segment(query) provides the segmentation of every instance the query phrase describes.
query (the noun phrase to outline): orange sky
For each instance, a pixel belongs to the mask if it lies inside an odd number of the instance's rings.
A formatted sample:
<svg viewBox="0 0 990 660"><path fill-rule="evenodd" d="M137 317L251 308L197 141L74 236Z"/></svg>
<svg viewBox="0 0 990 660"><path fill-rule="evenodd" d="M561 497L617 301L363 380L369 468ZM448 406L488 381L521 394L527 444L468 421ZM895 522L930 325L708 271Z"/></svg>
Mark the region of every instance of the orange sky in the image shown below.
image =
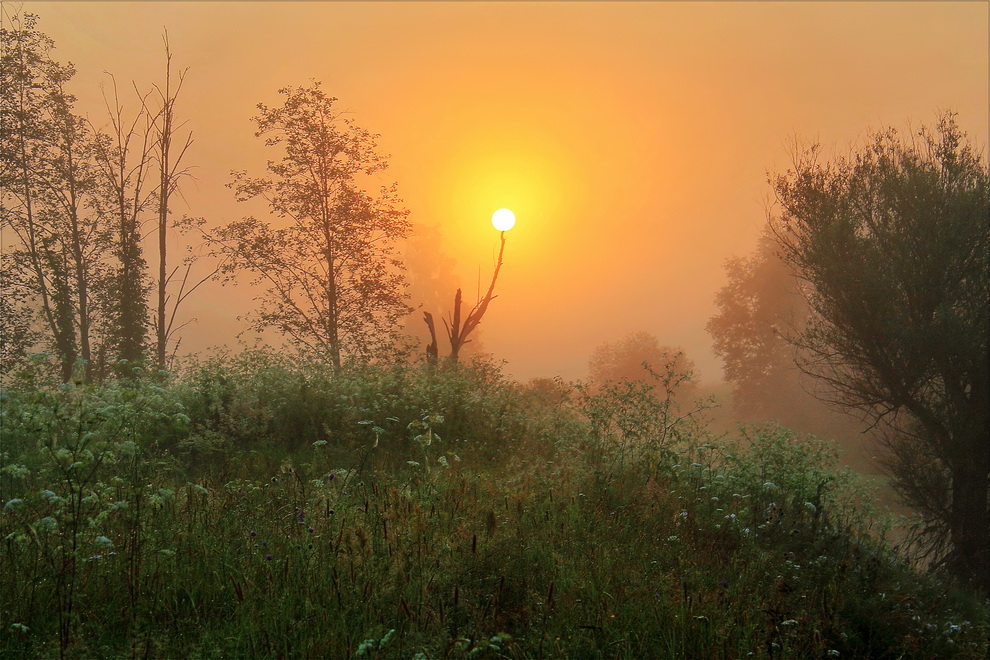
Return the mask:
<svg viewBox="0 0 990 660"><path fill-rule="evenodd" d="M438 226L468 297L490 273L499 235L488 223L492 210L507 205L519 218L509 237L496 299L481 326L484 344L519 378L546 375L581 377L594 347L641 329L657 335L663 344L682 346L708 382L722 376L705 329L727 257L749 253L764 222L767 171L787 168L787 144L795 134L843 152L872 128L931 122L937 110L956 109L960 123L981 146L988 140L988 3L909 3L740 3L228 2L26 2L23 7L42 16L39 27L57 41L56 59L75 62L78 109L98 118L103 70L146 87L162 77L161 30L167 26L176 64L191 68L178 106L196 140L188 157L198 179L185 185L186 212L221 224L251 212L223 187L234 168L261 175L267 157L249 122L257 102L278 103L277 88L320 80L362 126L381 135L381 150L392 155L388 179L397 181L414 224ZM184 350L231 342L240 325L232 318L250 307L246 292L213 288L189 303L186 311L200 320L184 330Z"/></svg>

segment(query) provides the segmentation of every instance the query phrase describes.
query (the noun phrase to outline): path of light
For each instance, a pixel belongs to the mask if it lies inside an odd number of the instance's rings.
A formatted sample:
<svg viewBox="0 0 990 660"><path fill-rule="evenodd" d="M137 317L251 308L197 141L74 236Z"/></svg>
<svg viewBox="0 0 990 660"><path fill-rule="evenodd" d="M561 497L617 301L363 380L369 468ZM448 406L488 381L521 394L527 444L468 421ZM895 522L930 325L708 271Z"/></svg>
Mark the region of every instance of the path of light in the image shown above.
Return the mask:
<svg viewBox="0 0 990 660"><path fill-rule="evenodd" d="M516 221L514 213L510 209L502 208L495 211L492 216L492 223L495 228L500 231L506 231L512 228Z"/></svg>

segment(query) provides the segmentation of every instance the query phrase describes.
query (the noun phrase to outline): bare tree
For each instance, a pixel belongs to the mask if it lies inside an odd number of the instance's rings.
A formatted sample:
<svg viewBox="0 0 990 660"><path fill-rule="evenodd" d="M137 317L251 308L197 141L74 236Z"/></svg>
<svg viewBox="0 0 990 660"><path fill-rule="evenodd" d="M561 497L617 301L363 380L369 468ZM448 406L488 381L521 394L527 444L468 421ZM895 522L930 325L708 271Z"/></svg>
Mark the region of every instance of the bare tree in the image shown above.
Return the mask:
<svg viewBox="0 0 990 660"><path fill-rule="evenodd" d="M187 259L169 269L168 248L172 196L177 192L181 180L190 173L182 161L193 141L191 132L179 143L173 144L182 125L176 123L175 106L188 69L184 69L178 73L173 88L172 65L172 56L166 31L163 36L165 55L165 78L163 86L155 86L160 107L154 115L153 138L153 152L158 164L157 211L158 266L156 286L157 290L157 304L153 325L155 333L155 364L161 370L168 366L168 345L177 329L175 322L179 306L188 295L213 274L209 274L193 285L189 286L192 261ZM172 309L169 313L169 286L183 265L185 266L179 289L172 297Z"/></svg>
<svg viewBox="0 0 990 660"><path fill-rule="evenodd" d="M498 275L502 266L505 243L505 231L500 233L500 247L495 267L490 285L485 295L479 299L466 316L462 320L462 292L460 288L456 290L453 309L450 315L443 320L450 348L450 352L447 357L447 361L452 364L458 363L461 349L472 340L468 338L481 322L491 302L495 298L494 291ZM434 364L438 358L438 349L434 319L429 312L424 312L424 319L430 333L431 341L427 348L427 361Z"/></svg>

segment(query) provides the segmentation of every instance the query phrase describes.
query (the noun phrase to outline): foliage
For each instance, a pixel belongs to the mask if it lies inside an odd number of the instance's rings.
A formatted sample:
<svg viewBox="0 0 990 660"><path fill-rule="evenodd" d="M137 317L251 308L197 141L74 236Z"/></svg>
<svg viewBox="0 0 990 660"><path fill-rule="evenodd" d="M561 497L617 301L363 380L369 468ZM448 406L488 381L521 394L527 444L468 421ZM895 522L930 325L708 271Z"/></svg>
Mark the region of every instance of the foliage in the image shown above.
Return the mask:
<svg viewBox="0 0 990 660"><path fill-rule="evenodd" d="M77 359L91 361L90 342L91 306L90 291L102 278L101 260L106 250L105 233L95 218L86 214L84 201L93 188L90 164L86 155L92 141L87 125L73 113L74 97L64 89L75 73L71 65L61 65L51 57L53 41L37 29L37 15L20 13L5 19L0 31L2 66L0 70L0 124L0 194L4 239L5 296L24 326L36 315L51 349L61 359L63 380L70 380ZM30 332L18 335L24 343L32 339ZM22 344L16 352L23 354L29 346Z"/></svg>
<svg viewBox="0 0 990 660"><path fill-rule="evenodd" d="M373 195L361 187L388 166L385 158L376 152L376 136L360 128L335 107L336 100L314 83L311 87L279 90L285 98L281 107L258 106L256 137L264 137L266 146L281 148L281 160L268 162L269 177L252 179L244 172L235 172L232 186L241 202L258 196L266 201L275 216L289 223L282 228L250 216L209 234L216 252L225 258L222 271L230 280L240 270L248 270L267 287L251 320L256 329L275 328L294 342L340 367L343 358L369 358L393 343L396 325L410 310L404 302L402 264L394 255L394 241L408 235L407 211L400 210L395 185L382 187Z"/></svg>
<svg viewBox="0 0 990 660"><path fill-rule="evenodd" d="M807 311L794 275L776 253L776 244L770 235L762 237L754 253L746 258L732 258L724 264L728 281L716 295L717 314L709 321L707 328L713 339L715 353L724 360L726 380L732 383L734 404L748 417L766 418L788 413L802 393L801 373L796 367L794 349L785 337L803 329Z"/></svg>
<svg viewBox="0 0 990 660"><path fill-rule="evenodd" d="M193 437L224 438L225 450L262 450L280 455L301 451L317 443L325 443L324 451L342 459L377 441L379 448L374 463L405 466L410 453L419 451L411 430L433 415L442 418L443 447L466 461L489 463L529 432L549 433L532 428L532 420L523 409L525 397L493 364L477 360L438 371L428 365L379 365L351 364L339 372L321 361L312 362L259 349L233 357L225 354L186 366L182 382L174 390L193 420Z"/></svg>
<svg viewBox="0 0 990 660"><path fill-rule="evenodd" d="M0 343L0 374L8 374L26 362L31 347L40 342L40 336L34 326L32 310L29 305L30 297L30 287L25 280L29 275L22 270L16 270L6 257L0 264L0 335L3 339Z"/></svg>
<svg viewBox="0 0 990 660"><path fill-rule="evenodd" d="M256 352L189 365L178 380L54 388L31 382L4 393L0 520L0 652L6 657L174 656L447 658L552 657L985 657L990 626L985 605L941 578L920 574L885 545L869 491L837 466L830 445L773 427L744 428L736 438L711 438L685 418L661 452L646 443L617 463L613 439L595 433L561 383L511 384L489 363L439 370L418 366L341 369ZM191 455L181 445L208 430L225 446L221 452ZM263 408L252 419L238 419L260 402ZM317 417L326 404L340 417Z"/></svg>
<svg viewBox="0 0 990 660"><path fill-rule="evenodd" d="M755 423L772 421L798 431L829 437L842 445L846 462L868 473L876 472L877 441L872 434L865 433L862 420L831 407L816 396L822 393L816 379L799 368L800 350L789 340L805 328L809 313L798 278L781 257L772 233L768 231L760 239L755 250L748 257L734 257L725 263L727 282L716 294L715 301L718 311L708 322L707 329L712 338L714 351L724 363L724 378L732 387L732 419Z"/></svg>
<svg viewBox="0 0 990 660"><path fill-rule="evenodd" d="M649 380L641 376L631 379L593 381L589 384L576 383L578 409L591 425L592 437L604 455L618 463L614 464L605 463L608 473L627 464L628 460L645 461L655 467L667 461L671 446L700 431L698 414L713 405L712 400L690 402L684 401L683 389L693 390L692 373L679 370L685 361L681 353L668 358L663 372L654 371L645 361L639 367ZM647 335L643 333L631 337L652 347L657 343ZM605 344L597 355L612 357L614 349ZM619 350L619 356L626 357L628 353ZM593 374L602 372L593 368ZM627 341L626 347L635 342Z"/></svg>
<svg viewBox="0 0 990 660"><path fill-rule="evenodd" d="M147 346L148 314L148 296L149 290L141 231L143 214L152 207L154 201L147 189L152 167L150 126L141 126L152 121L143 99L139 110L131 118L125 115L114 78L110 75L113 92L112 101L104 95L110 125L102 130L95 130L92 146L94 177L93 204L111 235L113 263L102 295L107 318L110 351L113 356L132 362L143 361Z"/></svg>
<svg viewBox="0 0 990 660"><path fill-rule="evenodd" d="M603 386L607 383L623 381L638 382L649 382L654 379L651 369L678 375L676 388L682 397L691 397L697 389L696 375L694 371L694 363L676 348L661 346L656 336L646 332L635 332L614 343L604 343L596 348L589 361L589 382L595 386Z"/></svg>
<svg viewBox="0 0 990 660"><path fill-rule="evenodd" d="M834 402L866 412L891 431L890 467L904 495L927 516L936 548L946 539L950 551L944 558L954 573L990 592L990 486L990 411L986 404L990 391L990 173L985 159L966 142L952 115L943 115L934 130L923 128L914 141L902 140L892 129L874 136L869 144L849 158L820 163L817 145L797 158L794 170L772 180L780 209L771 224L787 261L804 279L812 316L797 340L806 357L802 367L829 385ZM932 471L944 473L945 478L931 478Z"/></svg>

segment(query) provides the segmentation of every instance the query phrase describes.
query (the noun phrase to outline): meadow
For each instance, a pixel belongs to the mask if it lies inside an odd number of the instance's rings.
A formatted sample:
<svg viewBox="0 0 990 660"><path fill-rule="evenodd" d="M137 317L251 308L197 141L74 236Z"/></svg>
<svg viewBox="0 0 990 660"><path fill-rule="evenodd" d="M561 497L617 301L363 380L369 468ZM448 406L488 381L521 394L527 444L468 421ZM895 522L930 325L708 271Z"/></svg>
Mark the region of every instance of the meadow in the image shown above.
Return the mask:
<svg viewBox="0 0 990 660"><path fill-rule="evenodd" d="M839 464L833 444L773 426L745 427L723 435L707 430L705 405L677 404L677 374L660 372L652 383L616 383L593 389L550 380L516 384L494 364L353 366L336 373L320 365L259 350L201 360L173 374L141 372L99 385L57 384L47 376L45 356L4 385L0 461L0 653L3 658L81 657L476 658L985 658L990 651L988 601L910 563L887 539L889 516L876 506L873 487Z"/></svg>

